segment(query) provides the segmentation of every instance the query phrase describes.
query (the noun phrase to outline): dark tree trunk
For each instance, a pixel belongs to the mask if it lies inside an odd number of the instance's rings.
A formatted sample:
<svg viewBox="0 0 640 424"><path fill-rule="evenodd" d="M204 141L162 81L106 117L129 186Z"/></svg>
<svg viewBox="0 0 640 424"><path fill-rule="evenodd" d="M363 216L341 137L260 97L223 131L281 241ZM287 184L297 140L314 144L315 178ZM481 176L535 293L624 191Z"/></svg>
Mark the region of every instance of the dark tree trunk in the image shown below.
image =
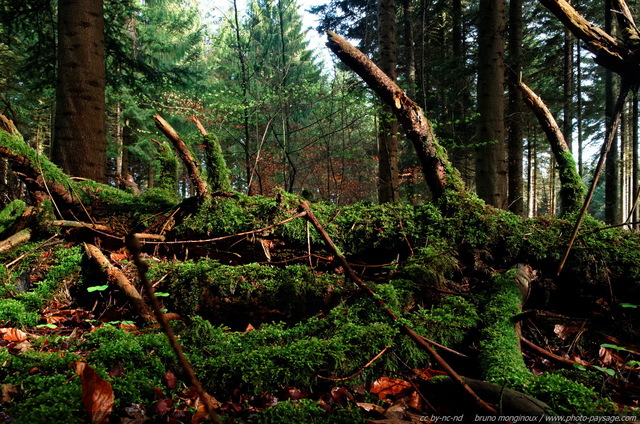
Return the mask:
<svg viewBox="0 0 640 424"><path fill-rule="evenodd" d="M479 197L490 205L501 208L507 208L507 171L504 129L504 47L505 5L504 0L480 0L479 6L478 29L478 111L480 115L478 119L478 142L480 146L477 150L476 171L476 189Z"/></svg>
<svg viewBox="0 0 640 424"><path fill-rule="evenodd" d="M522 95L518 86L522 65L522 0L511 0L509 7L509 61L510 65L509 80L509 121L508 144L508 188L509 210L518 215L524 215L523 172L523 159L522 114Z"/></svg>
<svg viewBox="0 0 640 424"><path fill-rule="evenodd" d="M614 225L620 222L619 193L619 154L618 143L615 138L606 158L605 171L605 221L610 224ZM614 92L614 83L613 72L607 68L605 71L605 118L606 138L611 133L615 134L617 129L613 126ZM605 0L605 30L608 34L612 34L613 29L612 8L612 4L611 0Z"/></svg>
<svg viewBox="0 0 640 424"><path fill-rule="evenodd" d="M379 203L395 202L399 200L398 187L398 124L389 105L383 104L380 122L378 149L379 170L378 191ZM378 0L379 25L380 61L382 71L394 81L396 80L397 55L396 43L395 12L395 0Z"/></svg>
<svg viewBox="0 0 640 424"><path fill-rule="evenodd" d="M104 17L102 0L59 0L58 5L58 78L56 94L56 108L52 155L54 162L70 175L92 179L101 182L105 181L106 153L105 101Z"/></svg>

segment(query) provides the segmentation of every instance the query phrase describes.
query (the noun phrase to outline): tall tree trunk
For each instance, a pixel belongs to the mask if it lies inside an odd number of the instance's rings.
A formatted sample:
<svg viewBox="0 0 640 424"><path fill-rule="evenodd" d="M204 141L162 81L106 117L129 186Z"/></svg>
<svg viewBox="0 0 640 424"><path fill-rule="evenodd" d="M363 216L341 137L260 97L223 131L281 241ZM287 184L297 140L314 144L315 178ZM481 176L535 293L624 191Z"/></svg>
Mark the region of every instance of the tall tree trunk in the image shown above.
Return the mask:
<svg viewBox="0 0 640 424"><path fill-rule="evenodd" d="M382 115L380 121L380 130L378 146L379 173L378 186L378 198L380 203L395 202L399 200L398 187L398 123L394 117L391 107L385 104L382 108ZM395 0L378 0L380 61L380 67L394 82L396 79L397 56L395 20Z"/></svg>
<svg viewBox="0 0 640 424"><path fill-rule="evenodd" d="M248 107L249 103L248 94L248 89L249 85L247 71L245 53L246 55L246 48L242 40L238 6L237 5L237 0L233 0L233 7L236 43L236 50L241 70L241 81L242 97L245 107L242 108L243 114L244 140L241 144L244 150L245 170L245 176L247 184L247 195L252 196L254 193L254 186L251 181L253 167L251 149L251 137L249 123L249 112Z"/></svg>
<svg viewBox="0 0 640 424"><path fill-rule="evenodd" d="M510 66L509 79L509 122L508 145L508 190L509 210L518 215L523 215L524 211L523 185L523 156L522 117L522 94L518 84L522 67L522 32L523 28L522 17L522 0L511 0L509 4L509 62Z"/></svg>
<svg viewBox="0 0 640 424"><path fill-rule="evenodd" d="M605 171L605 221L610 224L614 225L620 222L619 193L619 172L618 168L619 154L618 143L615 139L606 158ZM611 133L615 133L617 129L613 127L612 123L614 110L614 83L613 72L606 68L605 73L605 118L606 138ZM605 0L605 31L609 34L613 34L612 4L611 0Z"/></svg>
<svg viewBox="0 0 640 424"><path fill-rule="evenodd" d="M632 220L633 224L633 228L637 231L640 226L638 223L639 215L637 200L639 196L639 162L638 158L639 140L638 121L639 117L638 98L638 94L636 89L633 96L632 105L632 169L631 173L632 182L631 184L632 188L633 202L632 206L633 210Z"/></svg>
<svg viewBox="0 0 640 424"><path fill-rule="evenodd" d="M577 137L578 159L578 172L580 176L584 176L583 163L583 137L582 114L582 108L583 104L582 95L582 81L581 58L581 51L580 42L579 39L576 43L576 70L577 74L576 83L577 111Z"/></svg>
<svg viewBox="0 0 640 424"><path fill-rule="evenodd" d="M414 38L413 15L413 4L412 0L402 0L403 12L404 45L404 52L405 58L404 71L407 87L407 93L411 99L415 99L416 89L416 74Z"/></svg>
<svg viewBox="0 0 640 424"><path fill-rule="evenodd" d="M564 29L564 36L563 69L564 78L563 89L563 134L570 153L573 149L573 92L573 37L571 33L568 29Z"/></svg>
<svg viewBox="0 0 640 424"><path fill-rule="evenodd" d="M70 175L92 179L101 182L105 182L106 154L105 99L104 17L103 0L58 0L58 77L56 93L56 112L52 155L54 162Z"/></svg>
<svg viewBox="0 0 640 424"><path fill-rule="evenodd" d="M508 207L507 196L507 171L504 132L504 49L505 5L504 0L480 0L479 5L478 28L478 87L477 91L479 116L477 124L478 140L480 146L477 150L476 167L476 189L479 197L492 206L503 208Z"/></svg>

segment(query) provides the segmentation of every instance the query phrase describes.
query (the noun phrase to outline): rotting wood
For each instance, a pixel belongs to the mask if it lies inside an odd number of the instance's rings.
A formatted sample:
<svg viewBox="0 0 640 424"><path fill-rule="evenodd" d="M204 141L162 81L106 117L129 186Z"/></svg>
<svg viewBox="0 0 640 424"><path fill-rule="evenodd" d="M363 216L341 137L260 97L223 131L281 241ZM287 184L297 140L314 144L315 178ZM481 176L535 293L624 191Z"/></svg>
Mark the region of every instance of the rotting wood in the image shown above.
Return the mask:
<svg viewBox="0 0 640 424"><path fill-rule="evenodd" d="M328 41L327 45L338 57L341 61L359 75L380 98L383 102L390 105L396 117L403 127L406 135L413 144L420 162L425 179L434 197L439 199L447 188L460 192L464 187L459 176L449 162L443 149L439 144L432 127L420 107L377 66L360 51L334 32L328 31Z"/></svg>
<svg viewBox="0 0 640 424"><path fill-rule="evenodd" d="M356 274L347 261L313 213L309 205L306 201L301 201L300 205L300 209L305 212L308 219L325 242L334 253L343 267L348 278L355 283L357 287L371 297L374 301L393 321L397 323L402 332L409 337L419 346L425 350L447 374L453 380L472 398L478 407L494 415L498 415L498 411L492 406L479 397L469 386L464 380L436 351L426 340L426 339L406 324L401 323L398 317L374 291Z"/></svg>
<svg viewBox="0 0 640 424"><path fill-rule="evenodd" d="M523 96L523 100L529 107L536 117L546 135L559 168L559 176L561 184L560 195L562 214L577 212L580 208L584 200L585 188L581 178L577 171L575 162L572 157L571 152L555 119L543 101L524 82L520 81L518 86Z"/></svg>
<svg viewBox="0 0 640 424"><path fill-rule="evenodd" d="M172 144L185 165L190 180L195 188L198 201L201 205L206 200L208 193L207 185L201 174L200 169L199 162L194 158L186 144L172 127L160 115L156 114L153 118L157 128L165 134Z"/></svg>
<svg viewBox="0 0 640 424"><path fill-rule="evenodd" d="M119 269L112 265L108 259L104 255L99 248L92 244L84 243L85 251L88 257L94 261L105 273L109 282L114 283L123 291L130 301L137 313L147 321L151 321L153 319L150 311L144 300L138 291L124 274Z"/></svg>

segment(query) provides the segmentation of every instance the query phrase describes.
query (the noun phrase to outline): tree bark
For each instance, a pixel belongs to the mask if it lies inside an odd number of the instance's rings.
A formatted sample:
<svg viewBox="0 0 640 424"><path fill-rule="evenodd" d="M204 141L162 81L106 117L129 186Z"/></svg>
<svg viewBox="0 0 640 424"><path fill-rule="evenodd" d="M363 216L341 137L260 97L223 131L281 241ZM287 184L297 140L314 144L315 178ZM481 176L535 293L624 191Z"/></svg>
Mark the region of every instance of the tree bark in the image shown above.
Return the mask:
<svg viewBox="0 0 640 424"><path fill-rule="evenodd" d="M509 93L508 148L508 196L509 210L518 215L524 215L524 205L523 156L524 152L522 130L522 94L519 87L519 80L522 67L522 41L523 33L522 10L522 0L511 0L509 6L509 40L508 47L510 71L509 76Z"/></svg>
<svg viewBox="0 0 640 424"><path fill-rule="evenodd" d="M390 105L383 104L380 120L378 143L378 199L380 203L393 203L399 201L398 184L398 123L394 116ZM395 0L378 0L380 66L383 72L395 83L397 76L396 72L397 62L395 11Z"/></svg>
<svg viewBox="0 0 640 424"><path fill-rule="evenodd" d="M586 48L594 54L596 63L618 74L624 79L628 79L631 84L636 85L640 82L640 56L631 48L624 43L622 43L602 29L590 23L584 18L565 0L539 0L542 4L550 10L578 39L583 41ZM617 0L617 5L624 4L624 0Z"/></svg>
<svg viewBox="0 0 640 424"><path fill-rule="evenodd" d="M154 121L158 129L160 129L170 141L185 165L190 180L196 192L196 197L199 203L203 203L208 194L208 190L206 182L201 176L200 167L198 163L193 157L188 147L172 127L159 115L154 115Z"/></svg>
<svg viewBox="0 0 640 424"><path fill-rule="evenodd" d="M458 174L452 167L448 160L444 151L438 142L430 123L425 117L420 107L370 60L361 52L335 33L329 31L327 45L338 57L341 61L359 75L380 98L391 107L399 122L403 127L407 137L413 144L419 159L425 179L434 197L439 199L446 190L463 191L463 185Z"/></svg>
<svg viewBox="0 0 640 424"><path fill-rule="evenodd" d="M106 155L105 90L104 23L103 0L60 0L58 4L58 78L56 92L56 111L52 153L54 162L68 175L92 179L99 182L105 182Z"/></svg>
<svg viewBox="0 0 640 424"><path fill-rule="evenodd" d="M476 189L478 196L490 205L500 208L507 208L507 171L504 129L504 57L505 4L504 0L481 0L479 4L478 33L478 67L477 98L479 117L477 121L478 143L476 165Z"/></svg>
<svg viewBox="0 0 640 424"><path fill-rule="evenodd" d="M524 83L520 82L519 87L523 95L524 101L531 109L538 120L549 141L556 161L559 168L559 174L561 186L560 192L561 210L561 214L573 213L579 211L583 203L586 189L583 184L580 176L577 171L575 162L568 146L564 138L563 134L549 110L539 97Z"/></svg>
<svg viewBox="0 0 640 424"><path fill-rule="evenodd" d="M613 141L606 159L605 168L605 222L614 225L620 222L619 187L619 153L618 142L616 138L617 126L613 126L614 102L614 84L613 71L607 68L605 71L605 138L613 137ZM605 24L605 29L606 33L613 35L612 0L605 0L604 4Z"/></svg>

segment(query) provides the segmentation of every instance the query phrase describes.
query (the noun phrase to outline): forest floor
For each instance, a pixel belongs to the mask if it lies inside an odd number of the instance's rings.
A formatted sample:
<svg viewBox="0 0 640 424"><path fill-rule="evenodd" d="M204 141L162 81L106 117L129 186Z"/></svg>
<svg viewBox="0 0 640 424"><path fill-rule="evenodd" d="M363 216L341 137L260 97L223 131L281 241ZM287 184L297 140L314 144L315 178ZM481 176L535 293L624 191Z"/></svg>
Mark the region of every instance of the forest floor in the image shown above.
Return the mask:
<svg viewBox="0 0 640 424"><path fill-rule="evenodd" d="M375 301L354 285L334 252L322 246L301 219L271 230L195 245L168 246L149 244L142 257L150 265L148 276L168 312L180 316L171 324L223 422L248 423L403 423L492 420L462 393L436 383L447 373L400 330L403 322L434 342L439 354L460 374L477 379L491 380L483 369L483 340L487 337L482 286L492 273L486 265L515 263L518 255L498 259L490 257L505 248L494 233L479 250L466 232L461 245L443 243L425 232L431 207L357 205L349 208L330 207L318 214L351 255L349 265L399 317L400 323L389 318ZM4 265L0 311L0 422L200 423L206 420L207 413L159 327L141 318L128 298L86 254L87 241L98 241L109 263L133 283L139 274L127 249L85 228L71 228L38 238L0 254ZM545 295L527 299L523 312L516 320L522 340L516 354L524 360L528 375L519 380L517 366L503 365L509 381L494 379L544 401L554 413L572 422L635 420L640 400L640 354L637 303L622 300L612 304L611 296L583 293L569 301L563 291L549 287ZM542 240L567 223L540 218L526 225L543 229ZM503 418L512 414L511 422L542 419L527 415L527 410L512 409L495 401ZM221 216L221 212L253 200L218 199L207 216ZM292 209L269 198L252 203L252 210L288 212ZM247 227L238 222L215 234L232 235ZM537 276L539 287L549 286L553 280ZM547 273L542 262L533 262L538 274ZM490 218L503 228L505 214ZM492 395L477 385L480 398ZM617 232L618 241L631 236ZM489 347L494 351L511 347Z"/></svg>

